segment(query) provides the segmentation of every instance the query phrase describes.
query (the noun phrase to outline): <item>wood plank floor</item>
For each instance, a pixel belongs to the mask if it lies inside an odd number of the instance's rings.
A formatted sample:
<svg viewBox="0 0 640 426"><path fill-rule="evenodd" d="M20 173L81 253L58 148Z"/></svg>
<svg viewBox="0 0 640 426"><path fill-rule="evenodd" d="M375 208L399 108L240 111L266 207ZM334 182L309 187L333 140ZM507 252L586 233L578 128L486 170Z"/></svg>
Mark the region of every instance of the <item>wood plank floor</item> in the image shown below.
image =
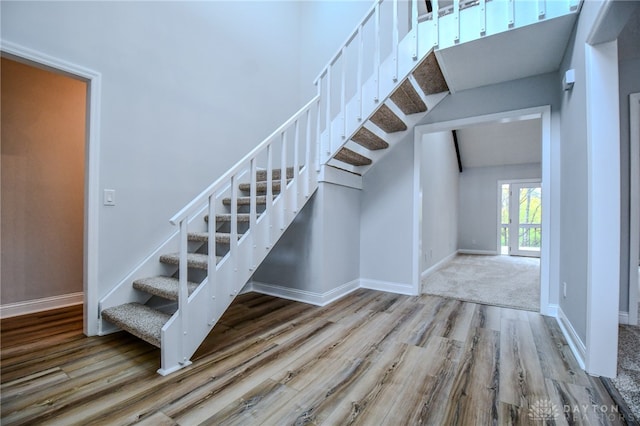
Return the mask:
<svg viewBox="0 0 640 426"><path fill-rule="evenodd" d="M624 424L598 380L591 379L577 365L554 320L534 313L469 303L427 295L411 297L366 290L359 290L324 308L252 293L239 296L195 355L191 366L167 377L158 376L160 350L123 332L103 337L87 337L82 334L82 311L79 306L1 321L1 425L29 424L188 425L305 425L482 425L541 424Z"/></svg>

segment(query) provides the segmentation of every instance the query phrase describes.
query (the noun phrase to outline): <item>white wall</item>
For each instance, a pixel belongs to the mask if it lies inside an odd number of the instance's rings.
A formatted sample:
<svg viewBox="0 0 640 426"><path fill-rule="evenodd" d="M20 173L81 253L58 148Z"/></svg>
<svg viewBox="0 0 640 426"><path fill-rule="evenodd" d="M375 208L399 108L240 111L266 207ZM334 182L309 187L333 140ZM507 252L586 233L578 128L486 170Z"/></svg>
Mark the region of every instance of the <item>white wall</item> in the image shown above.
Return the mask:
<svg viewBox="0 0 640 426"><path fill-rule="evenodd" d="M370 0L338 1L329 0L321 0L317 1L305 1L299 2L300 8L300 94L303 99L310 99L316 94L317 88L313 84L314 80L356 27L374 2Z"/></svg>
<svg viewBox="0 0 640 426"><path fill-rule="evenodd" d="M99 213L99 292L101 296L174 231L167 221L174 213L238 160L300 107L301 101L298 91L299 67L299 8L296 2L1 2L1 33L3 39L102 73L100 188L116 189L117 206L102 207Z"/></svg>
<svg viewBox="0 0 640 426"><path fill-rule="evenodd" d="M452 133L448 131L423 135L421 146L421 164L420 177L422 197L422 236L421 271L424 271L456 252L458 235L458 216L459 180L460 176Z"/></svg>
<svg viewBox="0 0 640 426"><path fill-rule="evenodd" d="M460 185L458 250L477 250L499 254L498 241L498 219L499 215L498 202L498 181L503 180L528 179L541 179L541 164L532 164L488 167L470 168L465 168L460 175Z"/></svg>

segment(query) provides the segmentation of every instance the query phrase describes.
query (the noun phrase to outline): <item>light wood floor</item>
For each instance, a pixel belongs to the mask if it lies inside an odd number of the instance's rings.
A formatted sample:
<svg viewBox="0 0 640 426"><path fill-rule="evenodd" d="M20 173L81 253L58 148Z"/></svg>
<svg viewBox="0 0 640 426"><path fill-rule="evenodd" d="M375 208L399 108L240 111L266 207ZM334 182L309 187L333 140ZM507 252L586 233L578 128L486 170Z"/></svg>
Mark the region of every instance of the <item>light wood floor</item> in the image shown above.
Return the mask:
<svg viewBox="0 0 640 426"><path fill-rule="evenodd" d="M557 410L556 424L623 424L611 412L613 404L599 384L579 369L554 320L529 312L474 304L432 296L407 297L361 289L323 309L254 293L240 296L193 358L193 365L167 377L158 376L159 350L122 332L103 337L84 337L81 328L81 309L71 308L1 321L1 425L32 424L103 424L190 425L199 424L278 425L301 424L345 425L350 424L375 425L470 425L543 424L530 415L546 415L544 408ZM601 415L606 408L608 419Z"/></svg>

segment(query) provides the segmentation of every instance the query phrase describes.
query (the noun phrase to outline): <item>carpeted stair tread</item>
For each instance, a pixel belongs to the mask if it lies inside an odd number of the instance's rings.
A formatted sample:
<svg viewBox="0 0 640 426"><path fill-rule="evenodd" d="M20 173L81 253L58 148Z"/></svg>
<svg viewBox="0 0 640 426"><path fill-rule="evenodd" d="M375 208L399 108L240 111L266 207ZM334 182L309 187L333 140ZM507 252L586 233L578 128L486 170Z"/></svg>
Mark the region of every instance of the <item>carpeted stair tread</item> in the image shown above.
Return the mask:
<svg viewBox="0 0 640 426"><path fill-rule="evenodd" d="M440 93L449 91L449 89L440 68L434 53L430 53L414 71L413 75L425 95Z"/></svg>
<svg viewBox="0 0 640 426"><path fill-rule="evenodd" d="M268 186L266 181L256 182L256 193L260 194L264 194L267 192ZM281 190L281 180L272 180L272 193L279 193ZM238 186L241 191L249 192L251 188L250 187L250 183L243 183ZM288 179L286 184L290 183L292 179Z"/></svg>
<svg viewBox="0 0 640 426"><path fill-rule="evenodd" d="M208 267L208 255L204 254L196 253L187 253L187 261L188 267L206 270ZM160 262L162 263L174 265L179 265L179 253L172 253L168 254L160 255ZM221 257L217 256L217 262L221 261Z"/></svg>
<svg viewBox="0 0 640 426"><path fill-rule="evenodd" d="M239 197L237 198L237 202L238 206L246 206L250 205L250 203L251 197L247 196L248 197ZM256 204L259 205L266 205L266 196L257 196L256 199ZM230 206L231 204L231 198L224 198L222 203L226 206Z"/></svg>
<svg viewBox="0 0 640 426"><path fill-rule="evenodd" d="M337 160L356 166L361 166L370 165L372 162L372 160L353 151L347 148L343 148L333 157Z"/></svg>
<svg viewBox="0 0 640 426"><path fill-rule="evenodd" d="M390 133L407 130L406 124L387 106L383 104L373 115L369 120L375 124L387 133Z"/></svg>
<svg viewBox="0 0 640 426"><path fill-rule="evenodd" d="M137 303L128 303L103 310L101 314L103 318L143 340L157 347L161 347L161 330L164 325L172 316L141 304Z"/></svg>
<svg viewBox="0 0 640 426"><path fill-rule="evenodd" d="M256 174L257 181L267 181L267 170L259 170ZM279 180L281 177L281 169L277 168L272 170L272 180ZM293 167L288 167L286 170L287 179L293 179L293 171L294 171Z"/></svg>
<svg viewBox="0 0 640 426"><path fill-rule="evenodd" d="M208 242L209 234L208 232L192 232L188 234L188 241ZM216 243L228 244L230 241L230 233L216 232ZM241 233L238 234L238 240L242 237Z"/></svg>
<svg viewBox="0 0 640 426"><path fill-rule="evenodd" d="M385 149L389 147L388 143L366 128L362 126L351 139L355 142L364 147L370 150L376 150Z"/></svg>
<svg viewBox="0 0 640 426"><path fill-rule="evenodd" d="M390 97L393 102L403 111L403 113L408 115L427 111L427 106L422 100L410 81L407 78L395 91Z"/></svg>
<svg viewBox="0 0 640 426"><path fill-rule="evenodd" d="M232 216L231 218L231 214L218 214L220 215L216 215L216 221L219 222L231 222ZM250 214L248 213L238 213L237 216L237 222L249 222L250 220ZM206 223L207 221L208 223L208 215L206 215L204 219ZM259 217L260 215L261 214L256 215Z"/></svg>
<svg viewBox="0 0 640 426"><path fill-rule="evenodd" d="M154 277L150 277L136 280L133 283L133 287L138 290L170 300L176 301L178 300L179 280L178 278L162 276L158 276ZM188 294L192 294L198 286L198 283L191 282L187 282Z"/></svg>

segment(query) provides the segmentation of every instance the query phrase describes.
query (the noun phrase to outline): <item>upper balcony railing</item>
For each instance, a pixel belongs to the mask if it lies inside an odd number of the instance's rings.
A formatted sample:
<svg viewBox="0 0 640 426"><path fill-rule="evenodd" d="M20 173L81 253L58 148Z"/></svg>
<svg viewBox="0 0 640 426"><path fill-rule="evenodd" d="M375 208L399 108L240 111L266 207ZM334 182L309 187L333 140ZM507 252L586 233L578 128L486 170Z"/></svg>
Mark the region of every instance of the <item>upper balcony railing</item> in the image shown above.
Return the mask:
<svg viewBox="0 0 640 426"><path fill-rule="evenodd" d="M375 0L361 20L314 80L321 102L321 127L322 139L318 157L322 164L326 163L352 135L411 70L430 50L443 49L542 21L573 13L578 10L581 0L450 0L435 1L414 0Z"/></svg>

